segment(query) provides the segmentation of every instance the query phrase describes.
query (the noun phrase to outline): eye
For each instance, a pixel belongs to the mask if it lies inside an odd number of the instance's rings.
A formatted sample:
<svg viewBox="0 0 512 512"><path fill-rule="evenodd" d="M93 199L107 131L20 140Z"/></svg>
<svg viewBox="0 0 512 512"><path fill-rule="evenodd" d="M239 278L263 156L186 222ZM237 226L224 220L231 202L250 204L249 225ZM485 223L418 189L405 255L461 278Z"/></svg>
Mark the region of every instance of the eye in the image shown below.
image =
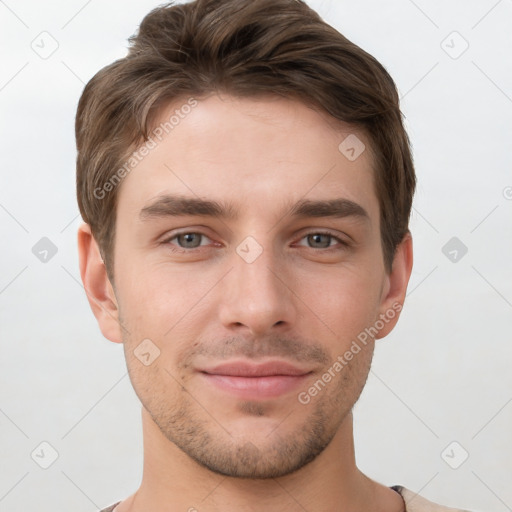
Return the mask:
<svg viewBox="0 0 512 512"><path fill-rule="evenodd" d="M315 249L336 249L336 247L330 244L333 241L338 242L342 247L346 247L350 245L340 238L328 232L316 232L308 234L301 239L302 240L306 239L308 244L312 244L308 247Z"/></svg>
<svg viewBox="0 0 512 512"><path fill-rule="evenodd" d="M171 237L163 241L164 244L170 244L176 246L172 241L176 239L177 240L177 247L183 249L195 249L203 245L207 245L201 243L201 239L206 239L212 241L202 233L196 232L183 232L174 235Z"/></svg>
<svg viewBox="0 0 512 512"><path fill-rule="evenodd" d="M173 250L180 252L191 252L195 249L202 247L213 241L204 234L200 232L180 232L162 241L163 245L170 245ZM311 249L336 250L345 248L350 245L342 239L329 232L311 232L301 238L298 245L305 246L301 241L306 240L306 246Z"/></svg>

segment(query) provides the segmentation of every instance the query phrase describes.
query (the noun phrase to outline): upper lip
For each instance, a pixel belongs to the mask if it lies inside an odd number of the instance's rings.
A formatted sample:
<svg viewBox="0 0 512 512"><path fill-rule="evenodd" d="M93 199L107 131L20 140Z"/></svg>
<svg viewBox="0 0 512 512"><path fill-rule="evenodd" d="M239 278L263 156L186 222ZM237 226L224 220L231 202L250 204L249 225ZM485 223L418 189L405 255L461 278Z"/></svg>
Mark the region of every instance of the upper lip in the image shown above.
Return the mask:
<svg viewBox="0 0 512 512"><path fill-rule="evenodd" d="M310 370L300 368L286 361L273 360L260 364L255 364L243 360L239 360L220 364L209 368L201 368L199 371L210 374L249 377L257 377L283 375L298 376L310 373Z"/></svg>

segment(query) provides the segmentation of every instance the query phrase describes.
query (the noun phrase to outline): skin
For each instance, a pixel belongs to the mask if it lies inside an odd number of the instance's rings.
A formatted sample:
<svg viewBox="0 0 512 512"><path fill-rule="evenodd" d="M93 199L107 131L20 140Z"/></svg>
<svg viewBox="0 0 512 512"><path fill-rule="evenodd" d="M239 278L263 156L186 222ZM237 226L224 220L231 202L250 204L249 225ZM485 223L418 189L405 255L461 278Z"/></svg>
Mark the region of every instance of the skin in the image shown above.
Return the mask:
<svg viewBox="0 0 512 512"><path fill-rule="evenodd" d="M352 407L359 398L369 372L376 339L386 336L398 321L398 313L378 332L308 404L299 403L298 392L308 390L349 347L358 335L398 304L403 304L412 266L412 241L409 233L398 247L390 274L385 271L380 235L379 207L374 188L370 141L362 134L295 100L269 97L241 99L226 95L212 95L204 99L124 178L119 190L114 258L115 283L110 283L96 243L87 224L79 227L78 237L81 277L103 336L115 343L123 343L130 379L142 405L144 467L141 488L117 507L116 512L168 511L249 512L306 510L310 512L399 512L405 509L400 495L367 477L355 465ZM265 361L274 356L312 371L301 388L267 399L244 399L206 384L197 368L237 358ZM237 218L223 219L212 216L166 216L141 219L140 211L163 193L229 202L240 211ZM354 215L341 218L294 218L289 206L302 199L325 200L343 197L360 205L368 214L367 220ZM368 148L354 162L346 158L337 148L348 134L355 134ZM235 250L247 236L253 236L263 251L249 264ZM133 352L145 338L161 351L150 365L143 365ZM161 120L166 120L185 100L161 111ZM177 233L203 233L187 237L176 237ZM332 237L311 235L328 230Z"/></svg>

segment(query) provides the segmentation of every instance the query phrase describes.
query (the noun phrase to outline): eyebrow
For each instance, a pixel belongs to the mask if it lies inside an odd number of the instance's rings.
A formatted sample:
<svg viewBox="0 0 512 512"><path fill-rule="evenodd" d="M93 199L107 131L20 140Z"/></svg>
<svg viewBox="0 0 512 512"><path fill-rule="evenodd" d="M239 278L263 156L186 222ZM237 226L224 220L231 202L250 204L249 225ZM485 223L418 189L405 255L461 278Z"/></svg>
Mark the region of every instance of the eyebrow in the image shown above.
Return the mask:
<svg viewBox="0 0 512 512"><path fill-rule="evenodd" d="M139 216L141 220L166 217L171 216L208 216L226 219L234 219L238 217L238 211L232 204L197 198L166 194L158 197L142 209Z"/></svg>
<svg viewBox="0 0 512 512"><path fill-rule="evenodd" d="M332 217L336 218L353 217L359 218L363 220L369 221L370 217L364 208L358 204L350 200L341 198L326 200L301 200L294 205L290 213L292 216L299 217Z"/></svg>
<svg viewBox="0 0 512 512"><path fill-rule="evenodd" d="M176 195L166 194L158 197L142 209L139 216L141 220L180 216L209 216L229 220L238 218L240 210L230 203ZM289 215L301 218L323 218L330 217L335 218L354 217L369 221L369 215L363 207L353 201L343 198L337 198L326 200L300 200L291 206Z"/></svg>

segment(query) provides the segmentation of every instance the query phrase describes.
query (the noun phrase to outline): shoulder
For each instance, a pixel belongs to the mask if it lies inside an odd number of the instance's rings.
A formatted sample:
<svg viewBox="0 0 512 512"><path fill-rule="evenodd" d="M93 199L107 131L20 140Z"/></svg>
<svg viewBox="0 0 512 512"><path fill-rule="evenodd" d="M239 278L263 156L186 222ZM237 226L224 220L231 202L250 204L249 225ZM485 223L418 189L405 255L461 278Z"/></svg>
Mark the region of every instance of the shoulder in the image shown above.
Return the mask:
<svg viewBox="0 0 512 512"><path fill-rule="evenodd" d="M391 487L403 497L406 507L406 512L472 512L464 509L447 507L428 500L416 493L400 485L396 485Z"/></svg>

